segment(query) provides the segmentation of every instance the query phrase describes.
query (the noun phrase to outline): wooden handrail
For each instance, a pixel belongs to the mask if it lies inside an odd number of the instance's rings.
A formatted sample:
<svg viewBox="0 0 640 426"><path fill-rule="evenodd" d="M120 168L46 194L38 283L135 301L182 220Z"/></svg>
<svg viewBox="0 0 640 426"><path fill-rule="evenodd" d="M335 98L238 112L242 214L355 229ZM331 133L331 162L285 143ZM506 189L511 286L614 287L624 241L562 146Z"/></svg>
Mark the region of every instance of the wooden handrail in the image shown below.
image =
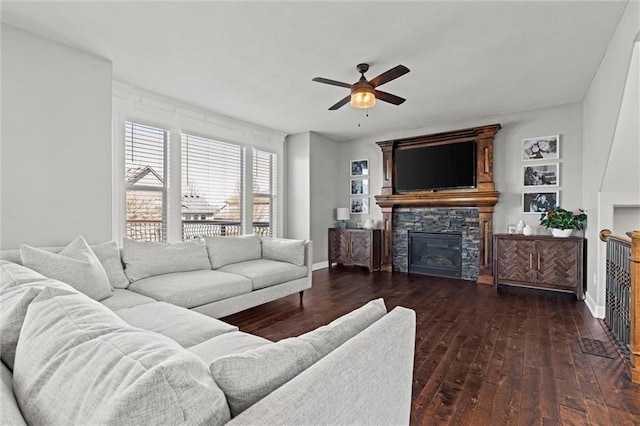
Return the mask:
<svg viewBox="0 0 640 426"><path fill-rule="evenodd" d="M628 348L630 353L628 365L628 373L633 383L640 383L640 230L628 232L626 236L614 235L609 229L602 229L599 234L600 241L606 242L609 240L614 240L630 247L630 285L629 294L630 324L630 332Z"/></svg>
<svg viewBox="0 0 640 426"><path fill-rule="evenodd" d="M635 230L630 234L631 240L630 269L631 276L630 303L631 324L630 329L631 330L629 347L630 353L630 359L629 372L632 382L636 383L640 383L640 230Z"/></svg>

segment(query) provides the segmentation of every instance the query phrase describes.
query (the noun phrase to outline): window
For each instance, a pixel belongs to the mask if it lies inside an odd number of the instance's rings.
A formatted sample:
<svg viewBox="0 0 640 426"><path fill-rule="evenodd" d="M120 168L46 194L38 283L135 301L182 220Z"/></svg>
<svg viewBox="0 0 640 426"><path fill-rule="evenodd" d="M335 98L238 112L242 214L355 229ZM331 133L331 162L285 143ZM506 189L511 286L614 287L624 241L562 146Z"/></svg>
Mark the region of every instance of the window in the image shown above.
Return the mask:
<svg viewBox="0 0 640 426"><path fill-rule="evenodd" d="M148 241L166 241L166 186L167 152L169 131L161 128L157 128L127 121L125 125L125 177L126 199L126 236L132 239Z"/></svg>
<svg viewBox="0 0 640 426"><path fill-rule="evenodd" d="M241 235L243 231L242 222L242 215L244 208L244 186L243 171L245 151L244 147L187 134L182 134L182 240L197 239L204 235L215 236Z"/></svg>
<svg viewBox="0 0 640 426"><path fill-rule="evenodd" d="M262 236L276 236L275 229L277 205L276 203L277 173L276 155L271 153L254 149L253 154L253 229L254 233Z"/></svg>

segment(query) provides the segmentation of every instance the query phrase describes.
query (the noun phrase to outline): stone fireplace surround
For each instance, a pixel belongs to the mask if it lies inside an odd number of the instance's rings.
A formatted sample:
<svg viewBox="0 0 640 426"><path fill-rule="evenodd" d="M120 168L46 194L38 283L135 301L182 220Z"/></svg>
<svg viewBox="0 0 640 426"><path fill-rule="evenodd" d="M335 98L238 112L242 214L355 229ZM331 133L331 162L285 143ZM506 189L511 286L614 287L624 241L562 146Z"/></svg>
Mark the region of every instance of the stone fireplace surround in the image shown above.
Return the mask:
<svg viewBox="0 0 640 426"><path fill-rule="evenodd" d="M434 220L440 228L432 231L439 232L451 228L451 223L443 229L445 217L437 211L442 209L444 214L451 214L451 208L455 215L465 215L465 222L471 232L467 237L467 243L472 240L477 242L476 246L466 245L467 268L463 273L463 279L473 280L476 276L478 283L493 284L493 260L492 251L494 207L499 198L493 179L493 143L495 135L500 128L500 123L483 126L400 139L377 142L382 151L383 169L381 194L375 196L376 202L380 207L383 215L383 240L382 269L386 271L401 271L407 268L406 251L403 256L402 238L408 238L408 231L404 227L429 227ZM397 150L430 145L455 143L473 140L476 144L476 187L472 189L458 189L435 191L421 191L398 193L395 187L395 156ZM422 215L421 220L408 221L402 216L406 213L411 220ZM453 222L454 227L464 228L456 218ZM468 236L476 232L470 228L478 229L478 236ZM478 226L472 225L476 216ZM404 221L404 225L399 226L397 221ZM471 266L477 264L477 271ZM474 256L478 262L473 261Z"/></svg>
<svg viewBox="0 0 640 426"><path fill-rule="evenodd" d="M434 208L430 209L416 208L397 208L394 212L393 249L393 271L408 272L409 231L457 233L462 234L462 279L476 281L478 277L479 265L480 230L479 223L479 214L477 208Z"/></svg>

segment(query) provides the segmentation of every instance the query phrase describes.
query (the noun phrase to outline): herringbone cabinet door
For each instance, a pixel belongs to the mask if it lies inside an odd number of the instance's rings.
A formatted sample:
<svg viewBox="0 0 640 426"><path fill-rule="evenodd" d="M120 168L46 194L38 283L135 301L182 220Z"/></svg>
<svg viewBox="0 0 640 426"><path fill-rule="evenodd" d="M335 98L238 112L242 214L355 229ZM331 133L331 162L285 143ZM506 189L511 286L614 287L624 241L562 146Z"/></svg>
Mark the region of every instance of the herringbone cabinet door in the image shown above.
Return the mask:
<svg viewBox="0 0 640 426"><path fill-rule="evenodd" d="M536 244L537 253L540 257L540 265L537 272L536 281L540 284L548 285L556 287L574 288L578 279L578 272L576 266L578 263L578 248L576 243L571 241L541 241Z"/></svg>
<svg viewBox="0 0 640 426"><path fill-rule="evenodd" d="M500 239L497 243L497 250L496 257L498 276L498 280L515 281L524 283L529 282L534 282L535 278L535 266L533 262L534 245L533 241L525 240Z"/></svg>
<svg viewBox="0 0 640 426"><path fill-rule="evenodd" d="M349 232L339 230L329 229L329 254L330 261L341 263L350 263L350 252L349 254L350 241Z"/></svg>
<svg viewBox="0 0 640 426"><path fill-rule="evenodd" d="M371 248L370 233L360 232L355 232L351 234L351 256L353 263L365 266L369 266Z"/></svg>

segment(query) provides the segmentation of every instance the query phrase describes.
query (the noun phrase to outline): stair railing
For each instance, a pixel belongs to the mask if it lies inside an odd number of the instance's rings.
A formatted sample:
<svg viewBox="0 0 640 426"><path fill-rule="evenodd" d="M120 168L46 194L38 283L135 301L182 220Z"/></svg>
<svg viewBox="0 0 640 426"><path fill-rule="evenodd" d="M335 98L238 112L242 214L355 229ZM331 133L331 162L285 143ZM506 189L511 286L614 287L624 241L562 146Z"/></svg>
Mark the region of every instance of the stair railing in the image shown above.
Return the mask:
<svg viewBox="0 0 640 426"><path fill-rule="evenodd" d="M627 365L630 378L635 383L640 383L640 231L629 232L626 236L613 235L610 230L605 229L600 232L600 239L606 243L606 302L605 323L609 328L620 346L626 358L628 358Z"/></svg>

